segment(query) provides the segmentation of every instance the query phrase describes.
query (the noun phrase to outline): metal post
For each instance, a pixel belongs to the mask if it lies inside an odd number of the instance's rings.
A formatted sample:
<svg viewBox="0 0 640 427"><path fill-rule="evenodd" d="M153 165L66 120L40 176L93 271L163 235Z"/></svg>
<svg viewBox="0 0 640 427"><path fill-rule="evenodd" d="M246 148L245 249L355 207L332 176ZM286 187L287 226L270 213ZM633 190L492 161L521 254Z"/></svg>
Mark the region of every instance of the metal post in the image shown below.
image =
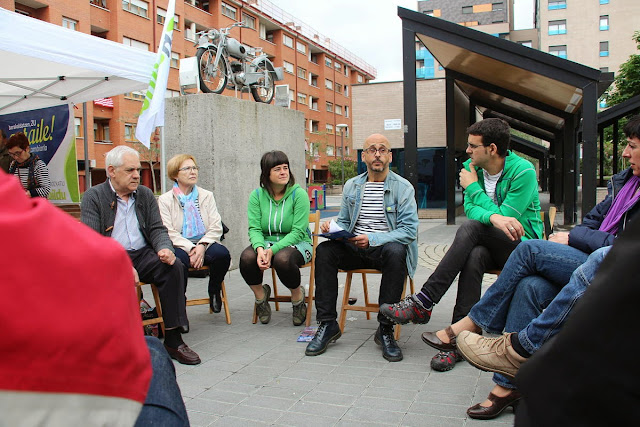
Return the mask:
<svg viewBox="0 0 640 427"><path fill-rule="evenodd" d="M83 134L84 138L83 139L84 152L85 174L85 191L91 187L91 181L90 162L88 150L87 119L87 105L86 101L83 105Z"/></svg>
<svg viewBox="0 0 640 427"><path fill-rule="evenodd" d="M341 183L343 187L345 182L344 177L344 129L342 129L341 136L341 172L342 174L341 179Z"/></svg>

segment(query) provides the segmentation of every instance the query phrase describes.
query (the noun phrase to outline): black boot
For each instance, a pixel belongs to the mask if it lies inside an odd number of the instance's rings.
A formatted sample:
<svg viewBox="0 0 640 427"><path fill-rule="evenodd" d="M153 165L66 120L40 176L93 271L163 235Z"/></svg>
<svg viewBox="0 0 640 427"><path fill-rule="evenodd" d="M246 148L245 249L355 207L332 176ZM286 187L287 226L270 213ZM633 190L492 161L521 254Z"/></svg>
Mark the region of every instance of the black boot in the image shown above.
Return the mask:
<svg viewBox="0 0 640 427"><path fill-rule="evenodd" d="M218 313L221 311L222 305L222 300L220 290L217 290L210 293L210 313Z"/></svg>
<svg viewBox="0 0 640 427"><path fill-rule="evenodd" d="M337 322L335 320L331 321L327 321L321 322L312 341L308 345L305 352L305 355L310 356L314 356L319 355L325 352L329 343L334 342L341 337L341 331Z"/></svg>
<svg viewBox="0 0 640 427"><path fill-rule="evenodd" d="M383 357L390 362L394 362L401 361L403 358L402 352L394 337L394 326L390 325L380 324L375 334L374 339L375 343L382 346Z"/></svg>

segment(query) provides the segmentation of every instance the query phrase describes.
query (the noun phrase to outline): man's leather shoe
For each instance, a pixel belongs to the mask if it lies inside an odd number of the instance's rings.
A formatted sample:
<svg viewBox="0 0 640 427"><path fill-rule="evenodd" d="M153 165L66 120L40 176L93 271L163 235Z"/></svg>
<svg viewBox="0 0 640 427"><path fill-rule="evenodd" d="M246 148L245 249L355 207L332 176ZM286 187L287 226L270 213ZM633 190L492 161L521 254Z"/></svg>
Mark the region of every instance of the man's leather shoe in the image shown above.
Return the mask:
<svg viewBox="0 0 640 427"><path fill-rule="evenodd" d="M334 342L341 337L341 331L337 322L335 320L331 321L327 321L321 322L312 341L306 346L305 355L310 356L314 356L319 355L325 352L329 343Z"/></svg>
<svg viewBox="0 0 640 427"><path fill-rule="evenodd" d="M511 406L515 412L515 410L519 401L521 398L521 393L514 389L506 397L499 397L490 392L487 399L491 401L492 405L488 407L483 407L479 403L467 409L467 414L470 418L479 419L493 419L503 412L507 407Z"/></svg>
<svg viewBox="0 0 640 427"><path fill-rule="evenodd" d="M196 365L201 363L199 356L185 344L183 343L176 349L169 347L165 344L165 348L169 354L171 358L177 360L179 363L187 365Z"/></svg>
<svg viewBox="0 0 640 427"><path fill-rule="evenodd" d="M220 291L214 291L210 296L210 313L218 313L221 311L222 307L222 300L221 296Z"/></svg>
<svg viewBox="0 0 640 427"><path fill-rule="evenodd" d="M452 330L450 326L449 326L444 330L449 339L449 343L444 343L437 337L436 332L425 332L421 335L423 342L436 349L440 351L452 351L457 349L456 344L456 337Z"/></svg>
<svg viewBox="0 0 640 427"><path fill-rule="evenodd" d="M394 329L393 325L386 325L380 324L375 334L374 339L375 343L382 346L383 357L390 362L395 362L403 360L403 354L394 337Z"/></svg>

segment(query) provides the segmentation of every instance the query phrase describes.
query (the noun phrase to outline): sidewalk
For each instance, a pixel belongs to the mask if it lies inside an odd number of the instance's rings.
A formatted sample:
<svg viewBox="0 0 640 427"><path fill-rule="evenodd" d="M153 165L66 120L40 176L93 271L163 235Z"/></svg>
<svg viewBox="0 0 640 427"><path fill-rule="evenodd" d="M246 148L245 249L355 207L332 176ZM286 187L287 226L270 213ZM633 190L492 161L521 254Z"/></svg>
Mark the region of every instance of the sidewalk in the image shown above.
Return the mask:
<svg viewBox="0 0 640 427"><path fill-rule="evenodd" d="M364 313L350 312L343 336L322 355L310 358L304 355L306 343L295 342L303 328L292 326L290 304L282 303L278 312L272 303L272 320L268 325L252 324L253 295L236 268L227 275L225 282L230 301L232 324L226 325L223 313L209 314L207 306L195 306L187 308L192 330L184 339L200 356L203 363L197 366L175 364L179 383L193 426L224 425L350 426L355 425L434 426L484 426L513 425L514 418L510 408L493 421L472 420L466 417L466 408L484 400L493 386L490 376L461 361L452 371L444 373L431 371L429 363L436 351L423 343L420 336L424 331L441 329L450 323L457 288L455 283L434 311L429 325L404 325L399 342L404 354L404 360L396 363L386 362L372 337L378 325L374 318L367 320ZM446 226L444 220L419 220L419 264L415 279L416 288L420 287L444 253L454 236L458 226ZM206 297L206 279L190 278L188 290L188 298ZM371 277L369 286L372 300L377 300L377 277ZM362 300L361 280L354 278L353 292ZM303 269L303 283L308 283L309 269ZM340 275L340 294L338 300L340 305L344 275ZM485 275L484 289L494 280ZM288 292L284 286L279 285L280 292ZM336 206L332 199L328 206ZM458 217L458 225L465 217Z"/></svg>

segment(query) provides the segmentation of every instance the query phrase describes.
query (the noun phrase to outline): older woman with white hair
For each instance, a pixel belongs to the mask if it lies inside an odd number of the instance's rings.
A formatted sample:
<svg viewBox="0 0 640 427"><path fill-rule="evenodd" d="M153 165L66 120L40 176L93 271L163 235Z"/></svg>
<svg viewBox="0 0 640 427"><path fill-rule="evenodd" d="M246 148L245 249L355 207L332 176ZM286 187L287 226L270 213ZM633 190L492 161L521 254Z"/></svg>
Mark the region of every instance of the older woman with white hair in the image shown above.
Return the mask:
<svg viewBox="0 0 640 427"><path fill-rule="evenodd" d="M188 154L178 154L170 159L167 164L167 172L170 179L174 181L173 188L161 196L158 201L163 222L167 228L177 256L185 266L185 290L187 282L189 267L199 268L206 264L210 269L208 289L210 306L210 312L220 312L222 303L221 294L221 284L229 268L231 259L228 249L220 243L223 232L222 221L212 192L197 186L199 169L193 156Z"/></svg>

